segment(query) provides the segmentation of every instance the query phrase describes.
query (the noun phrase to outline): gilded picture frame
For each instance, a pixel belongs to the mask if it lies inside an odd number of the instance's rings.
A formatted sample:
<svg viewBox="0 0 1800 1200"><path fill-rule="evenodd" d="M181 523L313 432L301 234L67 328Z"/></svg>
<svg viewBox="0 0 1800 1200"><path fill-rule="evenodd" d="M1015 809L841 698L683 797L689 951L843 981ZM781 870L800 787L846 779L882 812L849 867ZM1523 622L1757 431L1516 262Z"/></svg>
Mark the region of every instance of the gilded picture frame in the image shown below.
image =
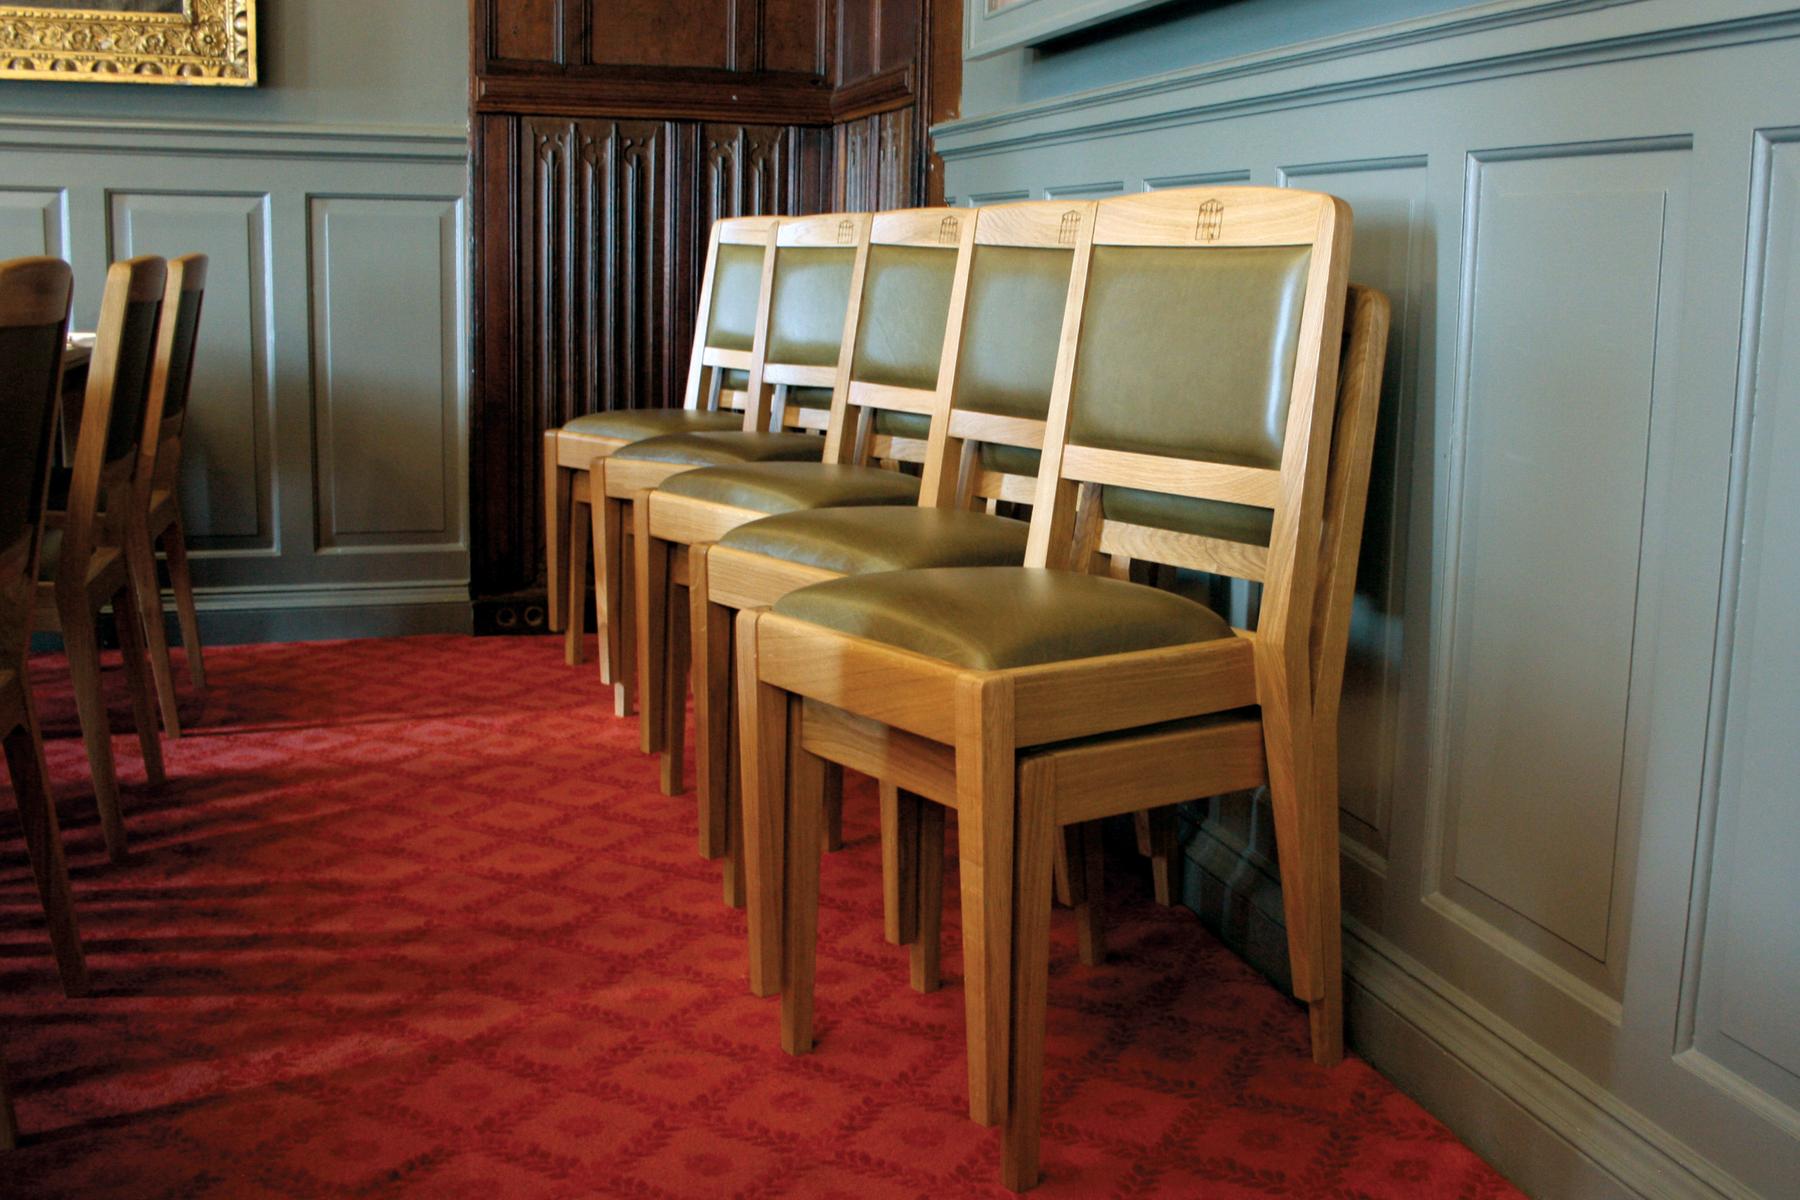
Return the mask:
<svg viewBox="0 0 1800 1200"><path fill-rule="evenodd" d="M258 85L256 45L257 0L38 0L0 0L0 79L36 79L56 81L251 87Z"/></svg>

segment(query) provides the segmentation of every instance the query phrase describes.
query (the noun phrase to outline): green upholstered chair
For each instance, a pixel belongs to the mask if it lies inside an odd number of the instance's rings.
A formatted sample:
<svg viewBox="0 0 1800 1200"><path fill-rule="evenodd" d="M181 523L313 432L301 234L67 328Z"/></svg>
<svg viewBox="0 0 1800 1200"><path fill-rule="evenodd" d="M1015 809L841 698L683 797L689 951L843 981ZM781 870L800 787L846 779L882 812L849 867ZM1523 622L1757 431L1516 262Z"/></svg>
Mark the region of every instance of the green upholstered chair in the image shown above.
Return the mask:
<svg viewBox="0 0 1800 1200"><path fill-rule="evenodd" d="M748 911L764 973L782 988L782 1043L793 1053L810 1050L822 789L827 759L888 780L958 811L971 1116L1008 1123L1004 1181L1018 1189L1035 1183L1043 979L1056 827L1140 806L1132 790L1154 786L1123 753L1096 755L1115 770L1097 786L1048 778L1058 760L1033 756L1078 740L1143 736L1170 723L1253 716L1276 816L1295 991L1312 1008L1315 1058L1330 1062L1342 1055L1335 796L1328 791L1312 663L1325 648L1314 633L1350 236L1348 207L1328 195L1267 188L1197 188L1106 201L1080 231L1024 567L941 568L851 576L810 585L738 620ZM1198 602L1095 572L1113 554L1255 579L1264 586L1257 630L1242 633ZM1239 507L1270 511L1268 545L1233 540ZM1133 501L1138 493L1174 498L1186 528ZM1119 499L1133 520L1113 520Z"/></svg>
<svg viewBox="0 0 1800 1200"><path fill-rule="evenodd" d="M825 222L784 221L777 233L767 334L751 373L751 402L758 405L780 385L831 385L833 397L823 441L823 461L722 464L671 475L636 505L634 532L638 607L638 670L644 750L661 755L663 788L671 794L682 790L691 559L688 548L713 542L736 526L763 516L809 508L913 505L920 489L918 478L868 462L875 415L893 419L902 431L928 421L957 267L969 244L962 232L968 214L946 209L920 209L876 214L853 257L842 256L852 230ZM833 327L821 305L784 304L784 294L810 275L822 276L827 265L847 268L840 277L846 302ZM657 448L649 442L628 452L634 459ZM924 442L916 437L907 440L923 454Z"/></svg>
<svg viewBox="0 0 1800 1200"><path fill-rule="evenodd" d="M73 907L56 812L50 792L41 737L25 672L51 452L55 430L72 283L68 264L54 258L27 258L0 263L0 734L28 855L44 910L63 987L70 997L86 994L87 974ZM12 1123L0 1081L0 1148L9 1145Z"/></svg>
<svg viewBox="0 0 1800 1200"><path fill-rule="evenodd" d="M696 350L690 372L689 393L730 385L740 420L731 428L675 432L637 441L592 464L589 486L593 504L594 579L603 628L602 674L614 686L616 711L623 716L633 710L639 686L633 555L627 550L635 531L636 498L675 474L704 467L758 462L819 461L824 445L817 432L825 423L852 273L867 244L868 214L827 214L779 221L763 230L754 304L745 305L743 289L733 285L723 320L730 330L730 349ZM708 359L733 375L699 376ZM748 258L735 265L742 278L749 278ZM776 243L776 226L787 230L785 247Z"/></svg>
<svg viewBox="0 0 1800 1200"><path fill-rule="evenodd" d="M690 583L696 771L702 854L727 857L725 883L727 902L743 904L741 799L733 769L732 630L736 611L768 606L796 587L837 576L931 566L1023 563L1026 523L971 507L985 499L1029 500L1038 463L1074 255L1063 224L1070 212L1091 220L1092 203L1030 202L985 208L945 219L974 240L950 294L941 364L921 361L902 370L883 362L872 348L874 320L859 331L849 399L862 402L860 428L880 439L890 416L922 417L929 410L919 505L802 509L740 524L712 546L693 548ZM928 991L938 985L936 931L920 933L902 862L941 862L942 811L884 782L881 789L886 931L891 942L913 945L913 985ZM868 452L894 454L892 444Z"/></svg>
<svg viewBox="0 0 1800 1200"><path fill-rule="evenodd" d="M761 291L767 238L777 219L771 216L726 218L715 222L709 238L683 404L679 409L630 408L582 415L544 434L545 530L549 628L565 633L565 660L572 666L582 662L587 582L586 562L592 517L590 469L593 462L635 442L666 435L700 431L731 431L743 427L742 407ZM629 677L629 664L616 664L603 652L599 666L603 682L612 683L617 670Z"/></svg>
<svg viewBox="0 0 1800 1200"><path fill-rule="evenodd" d="M111 602L147 778L152 785L163 782L163 762L143 638L143 624L128 570L126 551L146 406L154 374L158 326L167 272L162 258L143 257L113 264L108 271L69 481L66 511L50 515L40 552L33 628L61 633L66 649L106 846L115 862L125 857L126 846L107 709L101 690L99 623L102 608Z"/></svg>

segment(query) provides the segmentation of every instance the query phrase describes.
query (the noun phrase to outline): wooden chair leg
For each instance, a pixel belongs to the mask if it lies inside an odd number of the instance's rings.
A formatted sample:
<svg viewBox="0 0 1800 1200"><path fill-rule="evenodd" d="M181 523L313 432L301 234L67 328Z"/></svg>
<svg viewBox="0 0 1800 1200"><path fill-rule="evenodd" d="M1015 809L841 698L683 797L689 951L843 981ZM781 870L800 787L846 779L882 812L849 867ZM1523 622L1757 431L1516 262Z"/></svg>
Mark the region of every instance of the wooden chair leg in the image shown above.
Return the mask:
<svg viewBox="0 0 1800 1200"><path fill-rule="evenodd" d="M170 652L167 640L154 548L141 512L134 511L125 523L123 548L130 588L142 618L141 629L152 674L164 736L177 741L181 733L179 707Z"/></svg>
<svg viewBox="0 0 1800 1200"><path fill-rule="evenodd" d="M844 779L842 766L835 763L827 763L824 790L824 819L825 823L824 844L826 851L835 853L844 847L843 831L843 811Z"/></svg>
<svg viewBox="0 0 1800 1200"><path fill-rule="evenodd" d="M787 693L761 683L757 675L756 612L742 612L737 621L738 746L741 759L740 820L733 823L734 853L741 847L746 904L750 989L757 996L771 996L781 989L781 952L786 812L789 706Z"/></svg>
<svg viewBox="0 0 1800 1200"><path fill-rule="evenodd" d="M879 780L879 792L883 878L883 905L884 937L892 945L911 945L918 935L919 834L920 800L910 793L903 793L892 783Z"/></svg>
<svg viewBox="0 0 1800 1200"><path fill-rule="evenodd" d="M747 908L747 878L745 866L745 844L746 820L743 805L743 768L738 729L735 719L729 725L727 744L727 774L723 807L725 816L727 854L724 873L724 898L727 905L739 909ZM735 649L734 645L731 687L735 695L736 683Z"/></svg>
<svg viewBox="0 0 1800 1200"><path fill-rule="evenodd" d="M825 762L805 749L802 743L800 701L790 698L787 734L787 789L784 861L785 876L781 972L782 1044L785 1051L794 1055L809 1053L813 1047L813 1020L821 857L823 853Z"/></svg>
<svg viewBox="0 0 1800 1200"><path fill-rule="evenodd" d="M601 583L604 589L606 612L601 619L601 632L607 639L616 717L628 717L634 714L638 693L635 558L633 547L631 504L609 498L602 502L603 522L600 535L605 547L596 554L604 562L605 578ZM601 488L600 472L595 471L595 488Z"/></svg>
<svg viewBox="0 0 1800 1200"><path fill-rule="evenodd" d="M114 862L125 861L127 847L107 712L101 688L100 662L94 614L88 609L84 598L79 604L61 603L60 621L103 834L109 857Z"/></svg>
<svg viewBox="0 0 1800 1200"><path fill-rule="evenodd" d="M1098 820L1065 827L1063 840L1069 843L1072 875L1079 880L1074 908L1077 925L1079 958L1084 965L1095 966L1102 964L1106 956L1104 892L1104 824Z"/></svg>
<svg viewBox="0 0 1800 1200"><path fill-rule="evenodd" d="M732 714L730 678L732 610L710 602L706 552L697 549L690 553L690 582L689 586L696 793L700 854L714 860L727 852L727 765Z"/></svg>
<svg viewBox="0 0 1800 1200"><path fill-rule="evenodd" d="M934 992L941 986L941 930L943 907L943 874L945 851L945 807L932 802L922 800L916 825L917 837L917 930L910 947L910 981L914 990L923 994Z"/></svg>
<svg viewBox="0 0 1800 1200"><path fill-rule="evenodd" d="M1052 778L1054 769L1042 760L1026 761L1019 772L1014 859L1012 969L1009 1017L1012 1052L1007 1081L1008 1099L1003 1142L1002 1182L1011 1190L1024 1192L1038 1183L1046 1022L1050 915L1054 853L1058 827Z"/></svg>
<svg viewBox="0 0 1800 1200"><path fill-rule="evenodd" d="M673 796L686 792L685 765L686 714L689 691L690 605L686 588L670 579L665 597L664 685L662 694L665 707L661 722L664 733L660 761L660 783L663 794ZM692 548L675 546L671 555L690 555Z"/></svg>
<svg viewBox="0 0 1800 1200"><path fill-rule="evenodd" d="M1341 964L1323 961L1329 948L1340 952L1336 811L1325 813L1318 794L1310 721L1296 717L1290 704L1264 704L1263 717L1265 751L1282 878L1282 891L1294 992L1311 1010L1314 1061L1327 1066L1342 1058Z"/></svg>
<svg viewBox="0 0 1800 1200"><path fill-rule="evenodd" d="M1160 906L1169 907L1174 904L1179 891L1177 875L1179 860L1176 809L1172 806L1162 806L1134 814L1140 849L1151 861L1155 901Z"/></svg>
<svg viewBox="0 0 1800 1200"><path fill-rule="evenodd" d="M594 657L599 663L599 682L603 685L612 685L631 673L617 661L617 633L612 628L612 615L618 608L608 601L608 587L617 587L612 581L620 567L616 560L619 531L607 531L608 514L616 519L617 507L608 507L605 501L607 478L600 461L579 476L587 481L587 518L594 561L594 631L599 648Z"/></svg>
<svg viewBox="0 0 1800 1200"><path fill-rule="evenodd" d="M564 580L564 655L566 666L577 667L584 663L587 607L586 600L588 566L587 561L592 507L573 495L566 508L566 560L563 566Z"/></svg>
<svg viewBox="0 0 1800 1200"><path fill-rule="evenodd" d="M547 590L547 622L550 632L562 632L565 626L565 599L568 588L567 575L568 565L562 554L567 535L565 524L569 495L569 472L559 465L558 431L550 428L543 435L544 520Z"/></svg>
<svg viewBox="0 0 1800 1200"><path fill-rule="evenodd" d="M160 742L160 734L152 692L148 658L142 636L143 620L127 580L112 599L121 654L147 779L152 786L159 786L167 780Z"/></svg>
<svg viewBox="0 0 1800 1200"><path fill-rule="evenodd" d="M660 754L665 744L666 731L663 722L666 711L664 688L671 685L664 674L668 633L669 543L649 534L649 492L639 493L633 503L633 530L635 570L638 701L640 724L640 749L647 754Z"/></svg>
<svg viewBox="0 0 1800 1200"><path fill-rule="evenodd" d="M10 1151L16 1148L18 1139L18 1129L9 1087L7 1082L4 1061L0 1059L0 1151Z"/></svg>
<svg viewBox="0 0 1800 1200"><path fill-rule="evenodd" d="M75 913L61 837L33 709L26 696L26 724L5 737L4 746L26 848L45 914L53 950L65 995L75 998L87 994L88 976Z"/></svg>
<svg viewBox="0 0 1800 1200"><path fill-rule="evenodd" d="M1016 753L1013 742L1011 681L992 681L966 676L958 685L955 744L962 927L968 1055L970 1118L991 1126L1005 1119L1009 1049L1014 821Z"/></svg>
<svg viewBox="0 0 1800 1200"><path fill-rule="evenodd" d="M181 636L191 683L196 690L204 691L206 687L204 656L186 547L186 539L178 494L172 501L174 509L171 521L161 535L161 543L168 565L170 580L175 599Z"/></svg>

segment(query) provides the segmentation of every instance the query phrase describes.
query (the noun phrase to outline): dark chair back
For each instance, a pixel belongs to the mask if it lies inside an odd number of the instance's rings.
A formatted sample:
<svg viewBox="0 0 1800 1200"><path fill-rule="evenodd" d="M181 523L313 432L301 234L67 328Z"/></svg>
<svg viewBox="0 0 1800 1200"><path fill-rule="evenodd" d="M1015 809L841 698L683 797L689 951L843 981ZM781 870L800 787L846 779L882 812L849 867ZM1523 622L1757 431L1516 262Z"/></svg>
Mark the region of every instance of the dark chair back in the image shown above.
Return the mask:
<svg viewBox="0 0 1800 1200"><path fill-rule="evenodd" d="M34 576L61 379L72 285L71 268L59 259L39 257L0 262L0 601L11 601L17 594L29 613L29 589Z"/></svg>

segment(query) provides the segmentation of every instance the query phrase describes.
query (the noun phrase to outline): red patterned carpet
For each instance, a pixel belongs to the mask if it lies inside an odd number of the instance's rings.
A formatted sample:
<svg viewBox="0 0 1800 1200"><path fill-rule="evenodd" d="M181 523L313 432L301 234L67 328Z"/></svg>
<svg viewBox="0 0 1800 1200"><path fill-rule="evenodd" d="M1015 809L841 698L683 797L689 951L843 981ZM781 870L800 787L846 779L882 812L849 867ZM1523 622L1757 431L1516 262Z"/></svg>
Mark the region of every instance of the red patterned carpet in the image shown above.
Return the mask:
<svg viewBox="0 0 1800 1200"><path fill-rule="evenodd" d="M187 711L191 735L168 747L170 786L126 794L134 857L122 868L105 865L61 661L34 663L95 986L92 998L65 1002L57 991L10 803L0 804L0 1030L26 1143L0 1162L4 1196L253 1197L999 1197L997 1136L966 1121L954 910L947 919L945 990L922 998L905 987L905 955L880 939L878 850L867 792L852 794L849 847L826 864L817 1053L793 1060L778 1051L776 1005L745 994L741 916L720 905L716 866L695 856L691 801L662 798L630 725L605 715L590 672L564 669L551 639L418 639L217 649L208 655L214 687ZM1044 1197L1491 1197L1517 1194L1442 1127L1358 1059L1326 1072L1307 1061L1303 1013L1180 912L1161 911L1134 894L1114 903L1113 960L1101 970L1078 966L1067 914L1058 914L1051 995ZM121 777L143 780L133 742L120 733ZM1122 864L1119 890L1142 886Z"/></svg>

